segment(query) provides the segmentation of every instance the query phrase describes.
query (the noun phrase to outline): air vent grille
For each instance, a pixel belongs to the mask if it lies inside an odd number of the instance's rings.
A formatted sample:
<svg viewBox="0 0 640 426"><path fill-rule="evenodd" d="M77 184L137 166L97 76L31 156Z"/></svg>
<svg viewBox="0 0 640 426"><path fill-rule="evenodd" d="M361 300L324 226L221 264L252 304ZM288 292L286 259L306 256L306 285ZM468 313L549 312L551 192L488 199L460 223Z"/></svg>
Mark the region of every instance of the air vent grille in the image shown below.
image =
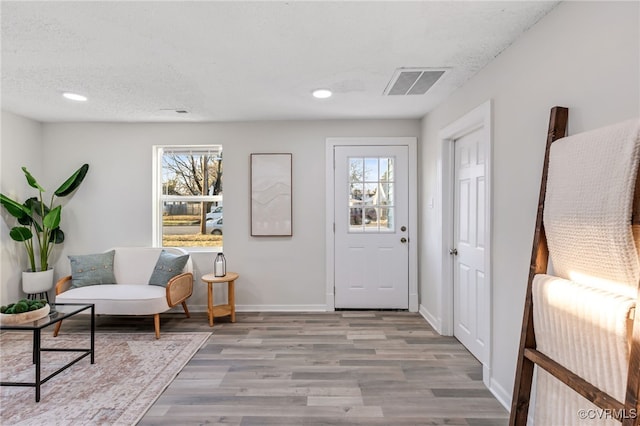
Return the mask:
<svg viewBox="0 0 640 426"><path fill-rule="evenodd" d="M388 96L401 95L421 95L426 93L446 71L445 69L437 69L427 68L423 69L415 68L398 68L387 86L383 94Z"/></svg>
<svg viewBox="0 0 640 426"><path fill-rule="evenodd" d="M168 113L185 114L189 114L189 112L187 109L181 108L161 108L160 111L164 113Z"/></svg>

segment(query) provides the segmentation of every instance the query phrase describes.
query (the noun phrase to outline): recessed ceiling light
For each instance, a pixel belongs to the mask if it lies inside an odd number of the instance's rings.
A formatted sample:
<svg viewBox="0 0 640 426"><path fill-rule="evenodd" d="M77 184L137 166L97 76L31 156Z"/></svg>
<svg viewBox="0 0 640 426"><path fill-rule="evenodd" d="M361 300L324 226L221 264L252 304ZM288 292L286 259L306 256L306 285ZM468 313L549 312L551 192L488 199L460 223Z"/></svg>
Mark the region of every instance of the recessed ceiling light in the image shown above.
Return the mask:
<svg viewBox="0 0 640 426"><path fill-rule="evenodd" d="M323 99L328 98L332 96L332 92L330 90L326 89L317 89L313 91L312 94L315 98Z"/></svg>
<svg viewBox="0 0 640 426"><path fill-rule="evenodd" d="M69 92L65 92L64 94L63 92L63 97L64 97L71 100L85 102L83 101L87 101L87 97L79 94Z"/></svg>

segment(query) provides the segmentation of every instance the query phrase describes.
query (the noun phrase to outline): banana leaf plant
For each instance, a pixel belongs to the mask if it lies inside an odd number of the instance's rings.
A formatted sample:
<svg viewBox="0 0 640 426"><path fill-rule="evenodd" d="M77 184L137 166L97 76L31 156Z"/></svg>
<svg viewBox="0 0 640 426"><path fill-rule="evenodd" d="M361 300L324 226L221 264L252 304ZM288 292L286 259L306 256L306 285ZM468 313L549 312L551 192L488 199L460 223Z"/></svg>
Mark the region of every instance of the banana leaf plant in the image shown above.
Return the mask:
<svg viewBox="0 0 640 426"><path fill-rule="evenodd" d="M29 186L37 190L40 195L28 199L22 204L0 193L0 203L11 216L15 217L21 226L15 226L10 231L10 236L13 240L24 244L29 260L31 271L46 271L49 267L49 260L55 245L64 242L64 234L60 227L62 205L54 206L55 197L65 197L73 193L83 181L89 169L89 164L84 164L67 179L51 196L49 203L45 203L43 195L46 192L26 168L22 168ZM40 269L36 269L36 249L37 249ZM34 247L34 238L37 242Z"/></svg>

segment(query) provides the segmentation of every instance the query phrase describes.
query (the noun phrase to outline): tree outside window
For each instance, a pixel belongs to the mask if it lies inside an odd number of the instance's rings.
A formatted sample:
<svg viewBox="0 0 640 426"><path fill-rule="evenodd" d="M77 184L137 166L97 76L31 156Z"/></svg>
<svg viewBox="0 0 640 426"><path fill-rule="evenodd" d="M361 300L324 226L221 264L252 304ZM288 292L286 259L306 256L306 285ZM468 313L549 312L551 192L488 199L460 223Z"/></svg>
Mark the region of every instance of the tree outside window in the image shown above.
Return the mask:
<svg viewBox="0 0 640 426"><path fill-rule="evenodd" d="M158 205L157 213L161 218L156 229L162 234L155 239L164 247L211 247L221 249L223 242L223 219L222 215L223 197L223 162L222 147L218 145L208 146L170 146L156 147L156 154L158 162L159 195L157 199Z"/></svg>

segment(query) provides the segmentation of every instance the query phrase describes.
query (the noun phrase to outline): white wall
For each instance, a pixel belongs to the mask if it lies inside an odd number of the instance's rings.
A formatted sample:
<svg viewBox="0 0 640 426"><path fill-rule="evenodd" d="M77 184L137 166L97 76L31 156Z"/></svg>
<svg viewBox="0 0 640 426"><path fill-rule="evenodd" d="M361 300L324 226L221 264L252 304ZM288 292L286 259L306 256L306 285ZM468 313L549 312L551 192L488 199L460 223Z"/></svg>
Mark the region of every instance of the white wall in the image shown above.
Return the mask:
<svg viewBox="0 0 640 426"><path fill-rule="evenodd" d="M438 219L437 177L440 144L437 138L438 131L490 98L493 103L493 243L492 377L492 390L505 403L510 403L528 272L542 164L550 108L556 105L569 107L569 135L640 115L639 62L639 2L566 2L561 4L422 121L421 182L422 187L421 214L421 310L436 319L441 320L439 302L442 253L437 239ZM428 207L431 199L436 203L433 208Z"/></svg>
<svg viewBox="0 0 640 426"><path fill-rule="evenodd" d="M68 235L59 259L65 259L65 254L101 251L116 245L151 245L151 146L155 144L224 144L225 154L225 248L229 268L242 274L237 286L237 302L248 307L324 307L324 142L326 137L355 136L421 136L420 287L422 309L439 319L440 250L437 236L437 204L429 208L430 199L437 203L438 131L486 100L493 100L493 263L492 390L506 403L510 398L514 372L549 109L555 104L570 107L569 132L574 133L639 115L639 6L637 2L563 2L421 122L414 120L386 120L200 124L123 124L79 123L41 124L7 113L2 113L1 191L6 194L29 194L18 166L25 164L44 181L58 183L85 161L91 164L88 176L63 213L63 228ZM249 236L249 154L253 152L293 152L294 169L294 236L290 238L253 238ZM8 238L5 221L0 221L2 301L15 296L23 262L15 258L16 244ZM211 270L212 255L195 253L196 290L190 305L204 306L206 298L200 275Z"/></svg>
<svg viewBox="0 0 640 426"><path fill-rule="evenodd" d="M38 194L27 183L21 167L24 166L40 181L43 159L41 148L42 144L42 125L37 122L2 110L1 117L0 167L0 192L13 199L20 202ZM12 240L9 235L10 227L16 226L16 221L2 208L0 212L0 242L0 303L7 303L21 297L21 272L27 268L28 261L23 245Z"/></svg>
<svg viewBox="0 0 640 426"><path fill-rule="evenodd" d="M48 181L62 181L84 162L91 164L88 175L63 212L62 227L66 234L63 255L57 264L58 275L67 268L66 255L96 252L123 245L152 245L152 193L152 144L222 144L224 151L225 234L224 249L228 269L241 274L236 286L236 303L243 309L325 309L325 220L324 155L326 138L345 136L417 136L420 131L420 120L350 120L346 121L322 121L156 124L53 123L43 124L45 174ZM257 238L250 236L249 155L255 152L291 152L293 156L293 237ZM200 280L201 275L212 271L213 254L193 253L196 271L194 294L188 304L194 310L202 310L206 304L205 286Z"/></svg>

